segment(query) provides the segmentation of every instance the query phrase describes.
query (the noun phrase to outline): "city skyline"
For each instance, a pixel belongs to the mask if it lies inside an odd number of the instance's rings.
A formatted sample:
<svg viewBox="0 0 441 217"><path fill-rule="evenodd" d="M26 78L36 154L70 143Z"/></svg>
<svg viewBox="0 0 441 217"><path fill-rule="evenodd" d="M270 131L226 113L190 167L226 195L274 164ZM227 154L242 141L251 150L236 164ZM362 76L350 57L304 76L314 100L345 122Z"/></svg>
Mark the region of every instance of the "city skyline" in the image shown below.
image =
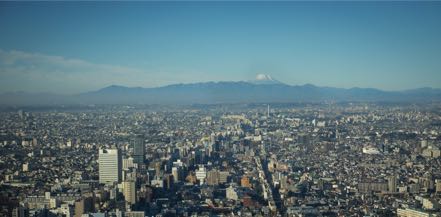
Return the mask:
<svg viewBox="0 0 441 217"><path fill-rule="evenodd" d="M310 1L196 1L12 2L0 2L0 216L25 217L225 217L229 216L260 217L337 217L341 216L402 217L441 217L441 1Z"/></svg>
<svg viewBox="0 0 441 217"><path fill-rule="evenodd" d="M284 83L292 85L310 84L342 88L360 87L387 90L401 90L425 87L440 88L441 77L439 60L441 56L441 31L438 27L441 20L441 2L310 2L171 2L101 3L91 2L75 3L71 2L39 3L1 2L0 7L0 27L6 31L0 37L0 93L17 91L73 94L96 90L111 85L120 85L132 87L157 87L171 84L216 81L250 81L258 74L267 74Z"/></svg>

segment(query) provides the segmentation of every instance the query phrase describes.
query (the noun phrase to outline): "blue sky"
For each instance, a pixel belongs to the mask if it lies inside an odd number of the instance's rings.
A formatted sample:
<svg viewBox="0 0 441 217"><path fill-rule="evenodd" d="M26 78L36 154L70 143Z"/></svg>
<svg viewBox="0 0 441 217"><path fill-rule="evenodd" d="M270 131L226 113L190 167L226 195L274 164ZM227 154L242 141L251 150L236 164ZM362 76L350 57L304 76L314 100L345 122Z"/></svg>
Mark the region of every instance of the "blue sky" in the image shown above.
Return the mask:
<svg viewBox="0 0 441 217"><path fill-rule="evenodd" d="M398 90L422 87L441 87L441 2L227 2L133 2L129 3L113 2L52 2L48 3L24 2L0 2L0 92L13 91L75 93L98 89L113 84L132 86L152 87L175 83L252 80L256 74L268 74L279 80L292 85L313 84L322 86L345 87L371 87L389 90Z"/></svg>

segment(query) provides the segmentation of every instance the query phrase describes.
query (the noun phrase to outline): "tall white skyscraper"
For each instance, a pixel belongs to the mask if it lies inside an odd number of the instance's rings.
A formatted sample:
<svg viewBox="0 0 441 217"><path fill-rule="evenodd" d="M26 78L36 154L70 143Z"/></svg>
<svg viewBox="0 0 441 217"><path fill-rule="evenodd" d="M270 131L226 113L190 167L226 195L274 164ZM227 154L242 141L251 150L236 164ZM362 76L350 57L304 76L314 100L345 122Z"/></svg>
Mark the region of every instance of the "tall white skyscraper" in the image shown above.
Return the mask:
<svg viewBox="0 0 441 217"><path fill-rule="evenodd" d="M267 117L271 116L270 115L270 106L268 103L267 108Z"/></svg>
<svg viewBox="0 0 441 217"><path fill-rule="evenodd" d="M122 158L120 153L118 149L100 149L99 152L99 182L105 184L112 184L115 182L120 182L122 177Z"/></svg>

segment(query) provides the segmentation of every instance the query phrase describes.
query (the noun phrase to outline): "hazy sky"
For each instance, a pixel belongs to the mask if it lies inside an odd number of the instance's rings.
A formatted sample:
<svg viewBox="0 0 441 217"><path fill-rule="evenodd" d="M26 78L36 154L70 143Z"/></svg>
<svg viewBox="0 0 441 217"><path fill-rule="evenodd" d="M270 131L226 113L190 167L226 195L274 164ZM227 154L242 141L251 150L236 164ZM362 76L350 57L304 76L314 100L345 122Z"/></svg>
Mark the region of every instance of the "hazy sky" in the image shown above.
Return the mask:
<svg viewBox="0 0 441 217"><path fill-rule="evenodd" d="M310 83L321 86L348 87L371 87L389 90L396 90L423 87L441 87L441 2L308 2L162 2L102 3L84 2L21 3L0 2L0 92L13 91L75 93L98 89L111 84L150 87L168 84L207 81L227 81L250 80L260 73L267 74L285 83L296 85Z"/></svg>

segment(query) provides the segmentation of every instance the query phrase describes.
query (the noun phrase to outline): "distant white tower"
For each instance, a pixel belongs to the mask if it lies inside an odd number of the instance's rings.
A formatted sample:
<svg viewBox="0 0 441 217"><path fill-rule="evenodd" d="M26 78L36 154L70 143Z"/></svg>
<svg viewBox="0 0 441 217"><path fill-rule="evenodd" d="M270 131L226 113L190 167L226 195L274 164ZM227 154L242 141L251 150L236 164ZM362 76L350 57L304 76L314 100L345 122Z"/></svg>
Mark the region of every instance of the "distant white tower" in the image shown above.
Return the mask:
<svg viewBox="0 0 441 217"><path fill-rule="evenodd" d="M103 184L112 184L115 182L120 182L122 178L122 159L121 154L118 149L100 149L99 152L99 182Z"/></svg>
<svg viewBox="0 0 441 217"><path fill-rule="evenodd" d="M270 115L270 106L268 103L267 108L267 117L271 116Z"/></svg>

